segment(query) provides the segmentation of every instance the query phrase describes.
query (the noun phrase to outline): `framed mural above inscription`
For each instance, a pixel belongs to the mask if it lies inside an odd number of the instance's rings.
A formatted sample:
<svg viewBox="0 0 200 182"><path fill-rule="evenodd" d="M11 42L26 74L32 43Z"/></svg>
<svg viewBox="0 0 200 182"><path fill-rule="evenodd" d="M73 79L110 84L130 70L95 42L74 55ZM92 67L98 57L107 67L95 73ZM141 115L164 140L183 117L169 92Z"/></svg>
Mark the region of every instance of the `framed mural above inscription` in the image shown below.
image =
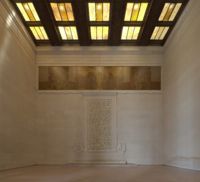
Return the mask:
<svg viewBox="0 0 200 182"><path fill-rule="evenodd" d="M39 90L161 90L161 66L39 66Z"/></svg>

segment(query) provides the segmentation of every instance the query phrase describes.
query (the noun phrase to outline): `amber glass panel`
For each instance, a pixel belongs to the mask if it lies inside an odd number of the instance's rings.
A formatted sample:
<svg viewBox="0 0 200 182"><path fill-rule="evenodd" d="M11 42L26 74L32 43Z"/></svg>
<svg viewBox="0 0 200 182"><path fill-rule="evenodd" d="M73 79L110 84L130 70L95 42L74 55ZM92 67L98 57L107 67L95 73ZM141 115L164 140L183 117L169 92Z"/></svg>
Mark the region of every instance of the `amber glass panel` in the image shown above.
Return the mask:
<svg viewBox="0 0 200 182"><path fill-rule="evenodd" d="M89 20L92 21L109 21L110 17L110 3L88 3L89 15Z"/></svg>
<svg viewBox="0 0 200 182"><path fill-rule="evenodd" d="M174 4L170 4L170 5L167 12L166 13L164 17L163 21L169 21L170 16L171 16L175 6Z"/></svg>
<svg viewBox="0 0 200 182"><path fill-rule="evenodd" d="M40 19L33 4L34 3L28 3L31 13L32 13L35 20L36 21L40 21Z"/></svg>
<svg viewBox="0 0 200 182"><path fill-rule="evenodd" d="M160 37L160 40L163 40L165 37L169 29L169 27L165 27Z"/></svg>
<svg viewBox="0 0 200 182"><path fill-rule="evenodd" d="M54 14L54 16L56 20L57 21L61 21L62 20L61 17L58 7L57 3L51 3L51 7Z"/></svg>
<svg viewBox="0 0 200 182"><path fill-rule="evenodd" d="M155 28L152 34L151 39L152 40L163 40L165 37L169 29L169 27L155 27Z"/></svg>
<svg viewBox="0 0 200 182"><path fill-rule="evenodd" d="M103 21L103 4L101 3L96 3L96 21Z"/></svg>
<svg viewBox="0 0 200 182"><path fill-rule="evenodd" d="M164 30L164 27L159 27L159 29L156 36L156 40L159 40Z"/></svg>
<svg viewBox="0 0 200 182"><path fill-rule="evenodd" d="M133 33L134 31L134 27L129 27L128 29L127 40L132 40Z"/></svg>
<svg viewBox="0 0 200 182"><path fill-rule="evenodd" d="M60 27L62 26L58 27L59 29L62 40L67 40L67 37L65 31L65 27Z"/></svg>
<svg viewBox="0 0 200 182"><path fill-rule="evenodd" d="M127 3L126 12L124 21L125 20L126 21L130 21L131 19L132 12L133 8L133 3Z"/></svg>
<svg viewBox="0 0 200 182"><path fill-rule="evenodd" d="M34 27L30 27L30 29L32 32L32 33L34 36L36 40L40 40L40 38L38 34L37 33L37 32Z"/></svg>
<svg viewBox="0 0 200 182"><path fill-rule="evenodd" d="M159 18L159 21L163 21L166 14L170 5L170 3L165 3L164 7Z"/></svg>
<svg viewBox="0 0 200 182"><path fill-rule="evenodd" d="M137 26L131 26L133 27L129 26L123 26L121 38L123 40L137 40L140 32L141 27Z"/></svg>
<svg viewBox="0 0 200 182"><path fill-rule="evenodd" d="M133 7L132 15L131 20L132 21L137 21L137 20L139 13L140 7L140 3L135 3Z"/></svg>
<svg viewBox="0 0 200 182"><path fill-rule="evenodd" d="M177 15L182 5L182 3L165 3L165 4L161 13L160 18L159 16L159 21L173 21Z"/></svg>
<svg viewBox="0 0 200 182"><path fill-rule="evenodd" d="M143 21L148 7L148 3L127 3L125 15L124 21Z"/></svg>
<svg viewBox="0 0 200 182"><path fill-rule="evenodd" d="M148 3L141 3L141 5L138 17L137 21L143 21L148 7Z"/></svg>
<svg viewBox="0 0 200 182"><path fill-rule="evenodd" d="M97 33L96 28L98 27L93 26L91 28L90 26L91 38L92 40L96 40L97 38Z"/></svg>
<svg viewBox="0 0 200 182"><path fill-rule="evenodd" d="M141 27L135 27L134 32L132 39L135 40L137 40L140 32Z"/></svg>
<svg viewBox="0 0 200 182"><path fill-rule="evenodd" d="M151 37L152 40L155 40L158 32L159 31L159 27L155 27L155 28Z"/></svg>
<svg viewBox="0 0 200 182"><path fill-rule="evenodd" d="M64 3L60 3L58 4L59 10L61 15L62 21L68 21L67 13L66 12Z"/></svg>
<svg viewBox="0 0 200 182"><path fill-rule="evenodd" d="M32 13L28 3L23 3L23 6L31 22L32 21L36 21Z"/></svg>
<svg viewBox="0 0 200 182"><path fill-rule="evenodd" d="M30 29L34 36L36 40L48 40L48 37L44 28L45 27L39 26L31 26Z"/></svg>
<svg viewBox="0 0 200 182"><path fill-rule="evenodd" d="M98 26L97 29L97 40L102 40L103 38L103 27Z"/></svg>
<svg viewBox="0 0 200 182"><path fill-rule="evenodd" d="M70 27L65 27L65 30L67 37L68 40L72 40L74 38L72 36Z"/></svg>
<svg viewBox="0 0 200 182"><path fill-rule="evenodd" d="M72 8L71 3L65 3L65 7L67 12L68 20L70 21L74 21L74 17Z"/></svg>
<svg viewBox="0 0 200 182"><path fill-rule="evenodd" d="M109 31L109 27L107 26L92 26L90 27L91 39L94 40L106 40L108 39Z"/></svg>
<svg viewBox="0 0 200 182"><path fill-rule="evenodd" d="M89 10L89 17L90 21L96 21L96 12L95 3L90 3L88 4Z"/></svg>
<svg viewBox="0 0 200 182"><path fill-rule="evenodd" d="M64 26L60 26L58 27L62 40L78 40L78 36L76 27L74 26L70 26L62 27Z"/></svg>
<svg viewBox="0 0 200 182"><path fill-rule="evenodd" d="M103 3L103 21L109 21L110 17L110 3Z"/></svg>
<svg viewBox="0 0 200 182"><path fill-rule="evenodd" d="M169 20L169 21L173 21L177 15L182 5L182 3L177 3L171 16Z"/></svg>
<svg viewBox="0 0 200 182"><path fill-rule="evenodd" d="M43 36L45 40L48 40L48 37L44 28L45 27L40 27L40 31L41 31Z"/></svg>
<svg viewBox="0 0 200 182"><path fill-rule="evenodd" d="M51 7L56 21L74 21L74 16L72 7L71 3L51 3Z"/></svg>
<svg viewBox="0 0 200 182"><path fill-rule="evenodd" d="M109 27L105 26L103 28L103 40L107 40L108 39L108 35Z"/></svg>
<svg viewBox="0 0 200 182"><path fill-rule="evenodd" d="M16 3L16 4L22 15L26 22L27 21L40 21L40 19L33 4L34 3L28 2L30 3Z"/></svg>
<svg viewBox="0 0 200 182"><path fill-rule="evenodd" d="M71 27L71 31L73 39L74 40L78 40L78 36L76 27L74 26Z"/></svg>
<svg viewBox="0 0 200 182"><path fill-rule="evenodd" d="M122 30L122 34L121 38L122 40L126 40L127 39L128 27L129 26L124 26Z"/></svg>
<svg viewBox="0 0 200 182"><path fill-rule="evenodd" d="M44 40L45 39L43 33L42 35L42 30L41 32L40 27L35 27L35 29L37 33L41 40Z"/></svg>
<svg viewBox="0 0 200 182"><path fill-rule="evenodd" d="M23 3L17 3L17 6L20 11L22 15L25 20L26 21L30 21L30 19L27 14L22 4Z"/></svg>

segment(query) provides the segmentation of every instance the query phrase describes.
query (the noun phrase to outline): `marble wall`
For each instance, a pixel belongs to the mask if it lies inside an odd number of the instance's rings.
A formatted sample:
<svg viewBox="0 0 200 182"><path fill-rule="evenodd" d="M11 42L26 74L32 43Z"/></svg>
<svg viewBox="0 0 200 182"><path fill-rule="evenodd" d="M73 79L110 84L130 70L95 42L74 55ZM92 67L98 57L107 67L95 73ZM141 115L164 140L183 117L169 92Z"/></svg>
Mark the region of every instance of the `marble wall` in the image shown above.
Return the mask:
<svg viewBox="0 0 200 182"><path fill-rule="evenodd" d="M33 51L34 47L29 38L24 30L19 28L21 24L18 20L8 1L0 1L0 76L0 170L5 169L19 167L35 163L35 153L34 148L36 147L35 132L35 83L35 52Z"/></svg>
<svg viewBox="0 0 200 182"><path fill-rule="evenodd" d="M39 92L37 99L37 115L38 135L41 138L38 141L40 145L38 153L39 153L38 163L47 164L83 163L121 163L150 164L162 164L163 160L163 156L162 115L162 93L158 92L141 92L123 92L101 92L65 93ZM85 103L88 99L88 98L104 104L105 100L111 99L112 105L107 106L108 108L112 107L112 113L101 108L101 104L97 104L93 109L97 108L98 114L93 111L93 117L91 121L86 117L88 107ZM95 115L99 116L99 112L103 115L99 121L100 118L95 119ZM103 129L104 126L103 121L110 126ZM93 122L93 125L88 125L88 122ZM93 127L94 131L87 131ZM96 139L96 146L92 145Z"/></svg>
<svg viewBox="0 0 200 182"><path fill-rule="evenodd" d="M127 47L93 47L89 48L71 47L67 48L59 47L40 47L34 53L34 46L12 11L8 5L8 1L2 0L0 4L0 101L0 170L34 164L57 164L93 162L112 163L165 164L194 169L200 169L200 147L199 140L200 136L199 111L200 76L199 71L199 34L200 23L198 19L200 6L200 2L191 0L185 12L163 50L163 48ZM162 66L162 73L163 83L161 91L103 91L99 92L61 91L53 92L36 90L37 84L35 79L38 66ZM95 135L87 132L89 127L101 127L100 134L106 131L101 130L105 123L95 121L96 125L88 125L87 114L87 99L91 97L98 100L108 98L112 100L111 114L106 117L110 119L110 130L106 132L107 138L96 136L96 140L103 141L105 145L91 146L87 136ZM95 112L108 112L97 108Z"/></svg>
<svg viewBox="0 0 200 182"><path fill-rule="evenodd" d="M200 24L199 17L200 1L190 0L188 6L185 11L174 31L167 43L165 47L164 59L163 74L164 109L165 148L165 164L181 167L195 169L200 169L200 144L199 140L200 136L200 114L199 110L200 106L200 96L199 98L200 90L200 60L199 62L200 54L200 38L199 34Z"/></svg>
<svg viewBox="0 0 200 182"><path fill-rule="evenodd" d="M161 109L162 105L162 91L129 91L120 92L116 91L106 92L75 92L45 92L37 90L36 73L37 67L46 65L63 66L128 66L162 66L162 49L158 48L128 48L122 47L118 48L114 47L84 48L77 47L69 48L38 48L36 52L30 39L23 27L15 16L7 1L1 1L0 4L1 15L0 20L0 45L1 49L0 54L0 121L0 170L35 164L47 164L86 163L90 162L99 163L119 163L158 164L162 163L162 113ZM106 104L106 108L97 104L96 110L91 110L87 103L91 98L102 105ZM104 113L102 119L96 118L99 113ZM91 138L92 135L97 142L97 146ZM98 135L90 128L96 128ZM96 112L94 115L87 115Z"/></svg>
<svg viewBox="0 0 200 182"><path fill-rule="evenodd" d="M38 90L37 99L37 121L39 141L38 163L45 164L85 163L124 163L147 164L162 164L163 160L163 137L162 128L163 124L162 117L162 90L156 91L79 91L81 90L69 91L64 90L52 91ZM96 67L103 66L153 66L162 67L162 48L108 47L87 47L76 48L38 48L36 60L38 66L92 66ZM90 104L94 104L93 102L98 103L90 113ZM91 103L88 105L88 100L92 99ZM95 128L92 132L90 128ZM105 108L101 106L105 104Z"/></svg>

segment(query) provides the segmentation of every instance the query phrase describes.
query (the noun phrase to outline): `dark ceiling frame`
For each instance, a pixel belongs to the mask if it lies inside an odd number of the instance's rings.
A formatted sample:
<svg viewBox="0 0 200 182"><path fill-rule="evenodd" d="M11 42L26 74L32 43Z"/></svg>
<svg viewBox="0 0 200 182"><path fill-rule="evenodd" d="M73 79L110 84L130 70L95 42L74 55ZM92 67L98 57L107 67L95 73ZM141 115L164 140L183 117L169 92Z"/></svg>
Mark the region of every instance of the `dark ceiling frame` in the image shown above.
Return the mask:
<svg viewBox="0 0 200 182"><path fill-rule="evenodd" d="M79 44L80 46L101 45L117 46L121 45L134 46L162 46L164 45L186 6L189 0L9 0L11 1L31 36L33 40L37 46L46 44L49 45L49 43L53 46L60 46L66 44ZM89 22L88 5L87 7L88 2L111 2L110 18L109 22ZM125 11L127 2L148 2L149 6L143 22L124 22ZM75 20L74 22L56 22L52 11L50 6L50 2L71 2L74 14ZM26 22L23 18L16 5L16 2L33 2L34 5L41 20L41 22ZM181 2L183 4L174 21L172 22L159 22L158 20L164 6L165 2L174 3ZM99 41L95 41L91 40L90 35L90 25L105 25L109 26L109 36L108 40ZM59 32L58 28L59 24L61 26L71 26L76 25L79 39L78 41L63 41ZM141 31L138 40L135 41L133 40L122 41L121 38L122 29L124 25L128 26L132 26L137 25L141 26ZM44 26L45 29L49 38L48 41L35 40L28 26ZM151 36L155 27L156 26L169 26L170 28L166 35L164 40L150 40Z"/></svg>

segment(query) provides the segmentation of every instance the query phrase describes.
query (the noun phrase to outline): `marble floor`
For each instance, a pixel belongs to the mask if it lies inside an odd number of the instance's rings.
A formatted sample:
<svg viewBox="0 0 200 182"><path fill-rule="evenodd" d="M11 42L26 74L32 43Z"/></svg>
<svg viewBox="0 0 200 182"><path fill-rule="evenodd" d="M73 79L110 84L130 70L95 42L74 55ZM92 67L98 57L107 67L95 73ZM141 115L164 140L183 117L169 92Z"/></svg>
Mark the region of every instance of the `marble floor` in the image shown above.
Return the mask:
<svg viewBox="0 0 200 182"><path fill-rule="evenodd" d="M174 168L175 167L155 166L107 166L99 165L101 166L90 165L92 166L86 165L67 165L65 166L35 166L29 167L10 170L2 171L0 173L0 182L200 182L200 172L196 171Z"/></svg>

